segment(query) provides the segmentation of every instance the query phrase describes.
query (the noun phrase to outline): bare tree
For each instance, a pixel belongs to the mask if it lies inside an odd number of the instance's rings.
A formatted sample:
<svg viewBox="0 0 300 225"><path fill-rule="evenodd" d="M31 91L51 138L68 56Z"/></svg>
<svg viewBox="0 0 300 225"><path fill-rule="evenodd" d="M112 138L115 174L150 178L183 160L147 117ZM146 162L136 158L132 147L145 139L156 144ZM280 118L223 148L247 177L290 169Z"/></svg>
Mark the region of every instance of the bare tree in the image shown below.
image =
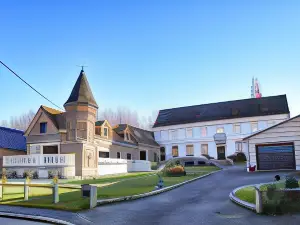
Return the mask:
<svg viewBox="0 0 300 225"><path fill-rule="evenodd" d="M105 109L102 111L100 111L98 116L99 120L104 120L104 119L108 120L111 125L114 126L118 124L129 124L133 126L142 128L143 129L147 129L147 130L151 129L153 125L153 121L155 121L157 115L156 111L153 111L152 116L145 117L145 116L140 117L136 111L133 111L126 107L117 107L116 111L109 108L110 109Z"/></svg>
<svg viewBox="0 0 300 225"><path fill-rule="evenodd" d="M1 121L0 126L12 128L21 130L25 131L34 117L35 115L35 114L31 109L29 112L21 114L20 116L12 117L10 118L9 122L6 120Z"/></svg>

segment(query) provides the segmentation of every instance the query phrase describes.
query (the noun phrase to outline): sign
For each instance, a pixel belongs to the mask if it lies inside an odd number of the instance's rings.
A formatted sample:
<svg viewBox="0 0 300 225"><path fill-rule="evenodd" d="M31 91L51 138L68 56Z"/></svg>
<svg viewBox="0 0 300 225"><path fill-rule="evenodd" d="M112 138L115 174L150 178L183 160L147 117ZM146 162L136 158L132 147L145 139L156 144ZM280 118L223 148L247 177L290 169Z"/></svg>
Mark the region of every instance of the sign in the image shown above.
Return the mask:
<svg viewBox="0 0 300 225"><path fill-rule="evenodd" d="M216 133L214 136L214 140L216 144L217 145L222 144L226 144L226 140L227 138L225 133Z"/></svg>
<svg viewBox="0 0 300 225"><path fill-rule="evenodd" d="M81 184L82 192L82 197L90 197L91 186L88 184L83 184L82 186Z"/></svg>

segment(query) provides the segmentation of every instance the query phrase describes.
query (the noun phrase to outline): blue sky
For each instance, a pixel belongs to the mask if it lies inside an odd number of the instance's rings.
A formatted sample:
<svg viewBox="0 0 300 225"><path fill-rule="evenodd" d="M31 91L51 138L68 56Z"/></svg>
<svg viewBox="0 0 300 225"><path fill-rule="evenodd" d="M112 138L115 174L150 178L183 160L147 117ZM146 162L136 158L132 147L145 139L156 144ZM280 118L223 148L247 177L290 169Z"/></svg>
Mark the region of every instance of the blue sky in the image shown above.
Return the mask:
<svg viewBox="0 0 300 225"><path fill-rule="evenodd" d="M300 1L294 1L259 1L235 1L211 0L203 1L177 0L75 1L9 1L1 2L0 13L0 59L18 73L31 84L61 107L68 97L80 71L79 64L89 65L85 70L100 109L124 106L137 111L141 115L151 115L152 111L167 108L238 99L250 97L250 89L252 76L258 77L262 87L263 96L287 94L289 104L292 116L300 113L299 97L300 93L300 40ZM1 101L0 120L16 116L31 109L36 111L41 104L52 106L0 66L0 91Z"/></svg>

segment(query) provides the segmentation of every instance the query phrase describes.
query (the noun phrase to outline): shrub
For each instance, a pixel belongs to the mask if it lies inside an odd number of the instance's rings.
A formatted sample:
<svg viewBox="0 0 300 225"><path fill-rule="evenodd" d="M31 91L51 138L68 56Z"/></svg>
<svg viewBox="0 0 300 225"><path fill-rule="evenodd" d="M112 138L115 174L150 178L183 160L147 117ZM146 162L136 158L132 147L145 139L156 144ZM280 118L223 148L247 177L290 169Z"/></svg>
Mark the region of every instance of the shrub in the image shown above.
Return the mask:
<svg viewBox="0 0 300 225"><path fill-rule="evenodd" d="M285 186L285 188L289 189L298 188L299 188L299 184L296 178L294 177L286 177Z"/></svg>
<svg viewBox="0 0 300 225"><path fill-rule="evenodd" d="M28 178L32 179L33 177L33 171L28 170L28 171L23 172L23 178Z"/></svg>
<svg viewBox="0 0 300 225"><path fill-rule="evenodd" d="M181 165L177 165L175 166L166 168L164 173L165 173L166 176L185 176L186 174L186 172L183 166Z"/></svg>
<svg viewBox="0 0 300 225"><path fill-rule="evenodd" d="M157 170L158 168L158 163L156 162L151 162L151 170Z"/></svg>
<svg viewBox="0 0 300 225"><path fill-rule="evenodd" d="M39 176L37 171L34 171L33 175L33 179L39 179Z"/></svg>
<svg viewBox="0 0 300 225"><path fill-rule="evenodd" d="M206 157L208 159L214 159L214 157L212 157L207 154L202 154L202 156Z"/></svg>
<svg viewBox="0 0 300 225"><path fill-rule="evenodd" d="M10 171L6 173L7 178L12 179L16 179L17 177L17 172L15 171Z"/></svg>

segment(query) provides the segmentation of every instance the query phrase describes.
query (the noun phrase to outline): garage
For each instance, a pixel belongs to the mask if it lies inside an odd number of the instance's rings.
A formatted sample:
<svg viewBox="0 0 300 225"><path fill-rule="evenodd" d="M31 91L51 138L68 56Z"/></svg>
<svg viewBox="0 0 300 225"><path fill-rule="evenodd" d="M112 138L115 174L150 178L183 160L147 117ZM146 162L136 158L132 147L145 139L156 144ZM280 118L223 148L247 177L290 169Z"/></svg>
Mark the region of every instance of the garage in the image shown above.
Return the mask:
<svg viewBox="0 0 300 225"><path fill-rule="evenodd" d="M246 155L247 159L247 171L251 172L254 171L265 171L288 170L300 170L300 115L299 115L278 123L265 129L259 131L244 138L243 141L245 148Z"/></svg>
<svg viewBox="0 0 300 225"><path fill-rule="evenodd" d="M294 170L296 167L295 160L295 156L294 143L275 143L277 144L257 145L256 145L257 167L258 170L273 170L286 169L290 169Z"/></svg>

